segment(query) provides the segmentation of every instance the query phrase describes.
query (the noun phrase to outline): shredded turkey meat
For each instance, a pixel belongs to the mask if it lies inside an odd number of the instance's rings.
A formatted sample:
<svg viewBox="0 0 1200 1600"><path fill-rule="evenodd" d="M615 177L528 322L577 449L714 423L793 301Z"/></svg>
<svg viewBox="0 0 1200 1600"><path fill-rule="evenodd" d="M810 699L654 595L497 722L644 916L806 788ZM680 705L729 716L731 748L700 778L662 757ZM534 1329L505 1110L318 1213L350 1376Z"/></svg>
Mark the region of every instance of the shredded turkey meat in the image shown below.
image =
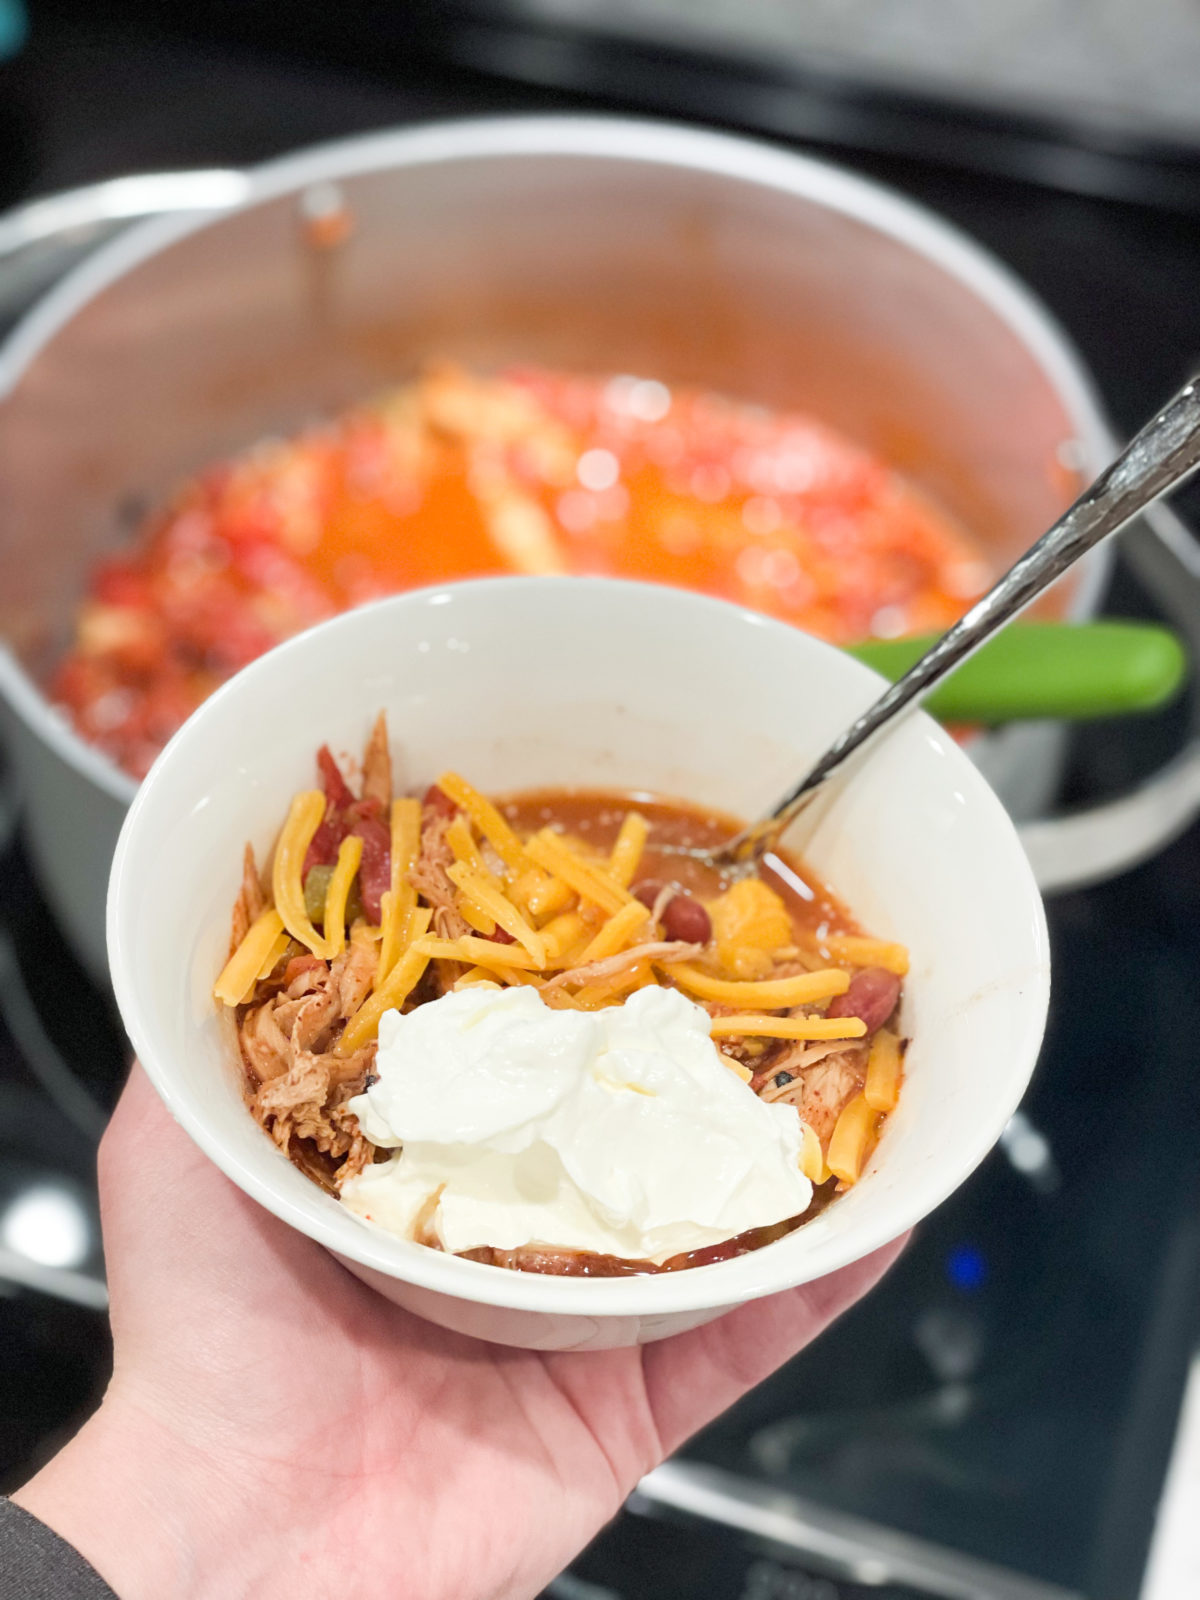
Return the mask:
<svg viewBox="0 0 1200 1600"><path fill-rule="evenodd" d="M232 915L231 923L230 954L237 949L249 928L265 907L266 901L256 863L253 847L247 842L244 850L242 882Z"/></svg>
<svg viewBox="0 0 1200 1600"><path fill-rule="evenodd" d="M631 947L604 959L566 969L541 986L540 992L543 996L552 995L566 986L597 981L620 974L638 962L656 962L691 961L702 953L704 946L680 941L658 941Z"/></svg>
<svg viewBox="0 0 1200 1600"><path fill-rule="evenodd" d="M390 804L392 796L392 769L385 714L381 712L376 720L364 755L362 781L362 799L367 800L376 800L383 809Z"/></svg>
<svg viewBox="0 0 1200 1600"><path fill-rule="evenodd" d="M800 1065L800 1056L809 1053L809 1047L786 1051L771 1063L771 1077L778 1091L767 1096L776 1103L792 1103L826 1148L842 1109L861 1091L865 1081L868 1052L864 1046L838 1049L805 1066ZM781 1085L777 1082L781 1074L791 1076L791 1081Z"/></svg>
<svg viewBox="0 0 1200 1600"><path fill-rule="evenodd" d="M345 1102L365 1088L377 1052L374 1041L345 1057L332 1050L341 1027L359 1006L371 986L376 956L373 942L358 923L345 950L331 964L306 955L289 961L277 983L260 986L270 992L244 1014L239 1033L242 1056L248 1074L251 1112L285 1153L293 1154L295 1141L310 1141L320 1153L340 1162L335 1179L339 1184L374 1160L374 1148L365 1138Z"/></svg>
<svg viewBox="0 0 1200 1600"><path fill-rule="evenodd" d="M846 1040L835 1040L808 1044L790 1045L784 1044L782 1050L778 1049L764 1064L761 1060L751 1081L757 1093L768 1102L784 1097L795 1075L822 1061L827 1057L845 1051Z"/></svg>
<svg viewBox="0 0 1200 1600"><path fill-rule="evenodd" d="M457 908L456 889L446 870L456 858L445 836L451 820L443 811L427 803L423 808L419 853L415 866L408 872L408 882L433 910L433 929L443 939L455 939L472 931Z"/></svg>

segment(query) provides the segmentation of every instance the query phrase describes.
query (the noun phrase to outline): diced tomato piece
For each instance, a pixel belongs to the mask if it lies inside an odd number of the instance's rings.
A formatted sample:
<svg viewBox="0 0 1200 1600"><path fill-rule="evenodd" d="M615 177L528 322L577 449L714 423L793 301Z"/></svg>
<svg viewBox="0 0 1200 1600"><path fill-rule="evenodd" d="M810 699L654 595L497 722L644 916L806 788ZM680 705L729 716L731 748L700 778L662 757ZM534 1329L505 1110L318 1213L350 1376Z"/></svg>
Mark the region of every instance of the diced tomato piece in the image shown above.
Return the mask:
<svg viewBox="0 0 1200 1600"><path fill-rule="evenodd" d="M153 584L145 572L124 561L114 560L97 566L92 579L91 592L94 597L108 604L148 609L154 604Z"/></svg>
<svg viewBox="0 0 1200 1600"><path fill-rule="evenodd" d="M325 816L314 834L305 857L302 870L304 877L313 866L329 866L336 862L339 846L352 830L353 812L363 803L356 801L327 745L321 745L317 755L317 762L327 802ZM364 859L367 852L364 840Z"/></svg>
<svg viewBox="0 0 1200 1600"><path fill-rule="evenodd" d="M347 809L355 803L355 799L327 745L321 745L317 755L317 762L327 800L330 807L337 810Z"/></svg>
<svg viewBox="0 0 1200 1600"><path fill-rule="evenodd" d="M452 818L456 815L458 808L453 800L436 784L431 784L423 797L423 806L428 807L448 818Z"/></svg>
<svg viewBox="0 0 1200 1600"><path fill-rule="evenodd" d="M314 834L304 860L302 874L305 879L312 866L331 866L336 862L339 846L351 830L342 814L327 807L326 815Z"/></svg>
<svg viewBox="0 0 1200 1600"><path fill-rule="evenodd" d="M363 848L359 874L360 891L364 908L371 919L376 923L381 919L381 895L390 887L390 840L389 829L382 816L382 807L377 799L371 798L352 803L347 813L348 831L362 838Z"/></svg>

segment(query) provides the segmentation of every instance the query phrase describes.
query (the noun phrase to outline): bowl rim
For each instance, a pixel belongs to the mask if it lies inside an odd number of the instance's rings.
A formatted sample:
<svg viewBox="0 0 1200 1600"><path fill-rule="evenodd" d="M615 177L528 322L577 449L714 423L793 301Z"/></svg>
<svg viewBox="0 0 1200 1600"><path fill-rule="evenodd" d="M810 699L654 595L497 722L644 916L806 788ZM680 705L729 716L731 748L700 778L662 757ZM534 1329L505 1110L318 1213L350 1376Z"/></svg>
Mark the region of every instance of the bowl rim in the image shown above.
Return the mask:
<svg viewBox="0 0 1200 1600"><path fill-rule="evenodd" d="M0 407L11 397L33 361L79 311L115 282L176 242L315 183L331 183L393 169L520 156L572 159L599 158L699 172L773 190L825 207L886 234L957 280L993 311L1042 370L1063 405L1082 450L1084 474L1098 472L1115 451L1092 375L1059 322L1023 280L990 251L932 209L885 184L806 153L778 148L758 139L680 122L598 113L520 113L436 120L321 142L250 167L246 195L226 209L166 214L136 223L86 257L49 290L0 342ZM64 763L119 803L130 804L139 782L73 729L6 644L0 639L0 691L13 711ZM1100 549L1088 558L1067 613L1075 622L1094 614L1107 579L1111 555Z"/></svg>
<svg viewBox="0 0 1200 1600"><path fill-rule="evenodd" d="M850 1250L808 1272L801 1252L780 1272L780 1258L770 1245L730 1260L671 1273L613 1278L568 1278L499 1269L428 1249L406 1255L402 1271L390 1254L394 1236L316 1203L321 1191L312 1185L312 1204L281 1193L266 1173L244 1163L207 1124L201 1107L185 1094L144 1018L133 978L132 865L143 815L155 804L162 779L196 741L211 741L209 726L256 692L258 681L288 661L300 668L314 641L360 625L364 615L389 615L481 600L493 606L533 590L564 595L568 603L608 591L611 605L631 590L654 595L657 605L693 612L700 626L706 615L772 632L838 660L838 670L868 686L884 687L886 680L831 645L742 607L684 590L618 579L504 576L470 580L392 595L329 619L269 651L216 690L174 735L144 779L124 821L111 870L107 910L108 951L116 1001L139 1060L174 1118L221 1171L267 1210L338 1255L377 1273L452 1298L511 1310L588 1317L641 1317L713 1310L792 1288L862 1258L908 1230L948 1198L992 1149L1023 1095L1041 1047L1049 1001L1049 938L1042 900L1014 826L990 786L952 739L923 711L912 714L945 763L946 776L988 822L989 848L1009 856L1007 880L1027 905L1031 957L1021 998L1024 1024L1011 1056L1027 1063L1000 1112L959 1146L941 1181L929 1186L916 1203L900 1200L870 1219L858 1218Z"/></svg>

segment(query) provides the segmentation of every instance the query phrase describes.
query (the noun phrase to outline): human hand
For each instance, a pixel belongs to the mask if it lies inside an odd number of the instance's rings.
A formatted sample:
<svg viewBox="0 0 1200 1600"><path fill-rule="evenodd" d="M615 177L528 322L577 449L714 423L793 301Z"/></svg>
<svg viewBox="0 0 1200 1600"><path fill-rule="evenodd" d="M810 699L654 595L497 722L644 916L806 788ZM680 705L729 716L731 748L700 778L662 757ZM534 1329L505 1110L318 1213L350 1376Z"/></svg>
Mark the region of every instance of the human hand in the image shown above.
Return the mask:
<svg viewBox="0 0 1200 1600"><path fill-rule="evenodd" d="M516 1600L536 1594L616 1512L643 1473L813 1338L877 1280L901 1248L898 1243L826 1279L740 1308L722 1319L660 1343L606 1352L541 1354L477 1342L426 1323L365 1287L321 1248L257 1206L218 1172L171 1119L136 1066L101 1148L100 1180L114 1342L114 1377L101 1407L77 1437L13 1498L79 1548L124 1600L350 1597L360 1600Z"/></svg>

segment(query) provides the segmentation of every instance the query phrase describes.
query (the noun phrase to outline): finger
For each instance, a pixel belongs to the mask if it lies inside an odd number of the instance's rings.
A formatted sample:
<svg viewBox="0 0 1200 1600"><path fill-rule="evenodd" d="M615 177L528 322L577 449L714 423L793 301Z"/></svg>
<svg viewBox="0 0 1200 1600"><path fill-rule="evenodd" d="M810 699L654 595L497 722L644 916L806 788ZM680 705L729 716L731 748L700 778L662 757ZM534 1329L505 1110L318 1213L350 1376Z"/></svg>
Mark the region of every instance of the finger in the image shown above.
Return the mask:
<svg viewBox="0 0 1200 1600"><path fill-rule="evenodd" d="M131 1281L137 1288L157 1273L163 1295L170 1279L178 1289L206 1277L233 1283L269 1241L275 1250L314 1248L260 1208L227 1179L175 1121L136 1061L101 1145L99 1166L102 1218L114 1315L119 1316Z"/></svg>
<svg viewBox="0 0 1200 1600"><path fill-rule="evenodd" d="M205 1164L202 1154L172 1118L138 1062L133 1062L130 1073L101 1143L98 1163L101 1194L109 1202L131 1187L141 1191L166 1181L177 1182L180 1174Z"/></svg>
<svg viewBox="0 0 1200 1600"><path fill-rule="evenodd" d="M821 1279L786 1292L749 1303L693 1331L647 1346L642 1356L647 1392L664 1452L670 1453L684 1440L810 1342L881 1279L908 1241L906 1235L867 1257Z"/></svg>
<svg viewBox="0 0 1200 1600"><path fill-rule="evenodd" d="M164 1138L173 1144L177 1138L183 1145L187 1143L186 1136L171 1117L140 1064L136 1060L131 1063L130 1072L106 1131L104 1144L118 1146L152 1136L156 1147Z"/></svg>
<svg viewBox="0 0 1200 1600"><path fill-rule="evenodd" d="M183 1218L190 1231L207 1224L209 1208L221 1195L204 1195L205 1187L221 1188L219 1176L171 1116L138 1063L134 1063L101 1144L97 1166L110 1282L117 1299L128 1267L153 1255L162 1271L163 1262L177 1256L173 1240Z"/></svg>

